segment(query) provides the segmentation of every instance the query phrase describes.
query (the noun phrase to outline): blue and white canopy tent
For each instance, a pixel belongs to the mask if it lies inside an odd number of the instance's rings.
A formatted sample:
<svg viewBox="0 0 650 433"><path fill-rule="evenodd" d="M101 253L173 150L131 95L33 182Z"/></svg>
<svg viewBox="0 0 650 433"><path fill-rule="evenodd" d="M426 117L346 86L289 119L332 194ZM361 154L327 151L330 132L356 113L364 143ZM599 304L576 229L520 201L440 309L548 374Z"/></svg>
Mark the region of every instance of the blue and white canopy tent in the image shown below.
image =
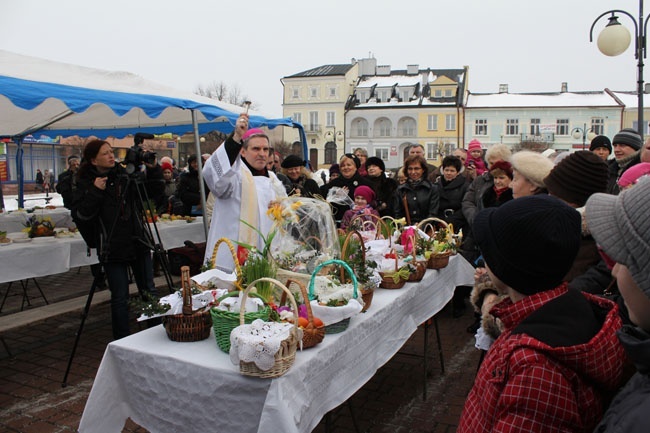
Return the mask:
<svg viewBox="0 0 650 433"><path fill-rule="evenodd" d="M27 135L37 134L51 137L76 135L120 138L138 132L157 134L170 133L177 134L194 133L197 153L200 153L199 135L212 131L231 132L241 111L240 107L154 83L132 73L96 69L31 57L0 50L0 138L9 138L17 144L16 163L19 188L19 206L23 207L24 193L24 184L22 160L22 141ZM269 119L250 111L250 126L274 128L278 126L298 127L303 147L303 154L307 156L307 146L303 127L289 118Z"/></svg>

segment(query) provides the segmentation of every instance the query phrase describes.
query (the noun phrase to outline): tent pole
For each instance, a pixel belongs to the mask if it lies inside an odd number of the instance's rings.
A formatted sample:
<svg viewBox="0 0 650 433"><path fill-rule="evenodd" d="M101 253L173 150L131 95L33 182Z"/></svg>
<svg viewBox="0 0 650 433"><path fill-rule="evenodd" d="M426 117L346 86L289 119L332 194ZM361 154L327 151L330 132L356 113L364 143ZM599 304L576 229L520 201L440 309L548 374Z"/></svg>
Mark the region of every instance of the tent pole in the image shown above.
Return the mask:
<svg viewBox="0 0 650 433"><path fill-rule="evenodd" d="M24 151L23 146L23 136L16 136L18 137L13 137L13 141L17 144L16 157L16 166L18 186L18 208L24 208L24 178L23 155Z"/></svg>
<svg viewBox="0 0 650 433"><path fill-rule="evenodd" d="M192 108L191 113L194 136L195 146L197 156L199 179L199 186L200 190L201 202L203 213L203 221L204 231L206 242L208 238L208 224L207 219L205 214L206 206L205 185L203 181L203 175L202 171L203 165L201 155L200 141L197 117L196 116L196 111Z"/></svg>

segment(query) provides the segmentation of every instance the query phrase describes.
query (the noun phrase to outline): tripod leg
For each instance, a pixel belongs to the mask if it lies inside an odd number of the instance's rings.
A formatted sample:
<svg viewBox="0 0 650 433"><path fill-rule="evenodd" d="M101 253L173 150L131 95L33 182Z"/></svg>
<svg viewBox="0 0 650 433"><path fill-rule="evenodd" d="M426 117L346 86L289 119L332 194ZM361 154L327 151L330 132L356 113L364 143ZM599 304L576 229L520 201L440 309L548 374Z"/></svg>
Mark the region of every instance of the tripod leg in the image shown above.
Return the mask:
<svg viewBox="0 0 650 433"><path fill-rule="evenodd" d="M70 355L66 370L63 379L62 383L62 387L67 387L67 380L76 351L86 319L88 315L92 302L93 296L97 286L98 282L99 276L95 276L92 283L87 299L84 309L81 315L81 321L78 329L75 336L75 341L72 349Z"/></svg>

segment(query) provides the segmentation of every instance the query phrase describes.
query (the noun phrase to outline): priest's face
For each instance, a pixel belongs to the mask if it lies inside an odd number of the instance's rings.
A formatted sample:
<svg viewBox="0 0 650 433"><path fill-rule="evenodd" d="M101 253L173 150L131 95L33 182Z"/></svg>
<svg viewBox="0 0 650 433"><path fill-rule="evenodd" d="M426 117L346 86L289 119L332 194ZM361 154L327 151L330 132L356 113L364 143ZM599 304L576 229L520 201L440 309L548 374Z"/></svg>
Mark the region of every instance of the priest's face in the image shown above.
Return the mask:
<svg viewBox="0 0 650 433"><path fill-rule="evenodd" d="M264 169L269 161L269 143L266 137L260 136L253 136L248 141L246 146L242 147L241 154L244 159L255 169L260 171Z"/></svg>

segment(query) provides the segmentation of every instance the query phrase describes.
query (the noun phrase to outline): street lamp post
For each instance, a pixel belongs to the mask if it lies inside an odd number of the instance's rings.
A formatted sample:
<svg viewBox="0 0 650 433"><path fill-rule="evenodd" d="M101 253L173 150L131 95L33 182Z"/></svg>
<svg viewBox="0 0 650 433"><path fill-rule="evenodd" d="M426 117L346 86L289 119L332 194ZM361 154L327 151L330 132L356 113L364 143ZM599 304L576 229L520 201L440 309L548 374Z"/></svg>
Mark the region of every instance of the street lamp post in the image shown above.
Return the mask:
<svg viewBox="0 0 650 433"><path fill-rule="evenodd" d="M584 123L582 128L578 127L573 128L572 133L572 137L576 139L582 138L582 150L586 150L586 138L591 142L596 135L591 129L587 129L586 123Z"/></svg>
<svg viewBox="0 0 650 433"><path fill-rule="evenodd" d="M643 71L644 65L643 61L646 57L646 32L649 16L644 19L643 14L643 0L639 0L639 10L638 21L629 13L623 10L615 9L607 11L598 16L592 24L590 31L590 42L593 42L593 30L596 23L605 15L611 14L608 24L598 36L597 44L600 51L607 56L616 56L621 54L628 48L631 41L631 37L628 29L619 23L616 13L624 14L630 18L634 24L635 32L635 57L637 60L638 76L637 85L638 107L638 130L642 138L645 136L643 122L644 115L643 108L644 81L643 76Z"/></svg>

